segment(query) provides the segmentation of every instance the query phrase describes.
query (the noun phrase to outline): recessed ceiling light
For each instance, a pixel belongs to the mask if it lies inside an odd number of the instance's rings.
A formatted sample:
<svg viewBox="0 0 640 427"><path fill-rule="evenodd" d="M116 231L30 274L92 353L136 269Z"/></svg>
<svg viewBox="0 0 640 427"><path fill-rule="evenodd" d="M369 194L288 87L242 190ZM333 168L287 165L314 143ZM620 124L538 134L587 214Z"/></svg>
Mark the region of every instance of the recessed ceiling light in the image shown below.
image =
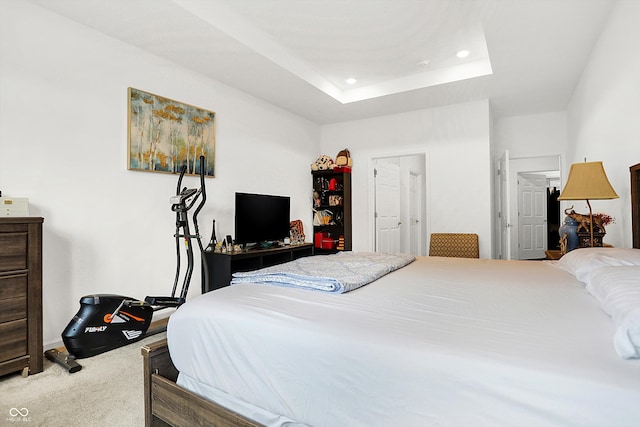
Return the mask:
<svg viewBox="0 0 640 427"><path fill-rule="evenodd" d="M470 52L467 50L461 50L457 52L456 55L459 58L465 58L469 56Z"/></svg>
<svg viewBox="0 0 640 427"><path fill-rule="evenodd" d="M346 81L346 83L352 85L356 83L357 81L357 79L353 78L348 78L344 81Z"/></svg>

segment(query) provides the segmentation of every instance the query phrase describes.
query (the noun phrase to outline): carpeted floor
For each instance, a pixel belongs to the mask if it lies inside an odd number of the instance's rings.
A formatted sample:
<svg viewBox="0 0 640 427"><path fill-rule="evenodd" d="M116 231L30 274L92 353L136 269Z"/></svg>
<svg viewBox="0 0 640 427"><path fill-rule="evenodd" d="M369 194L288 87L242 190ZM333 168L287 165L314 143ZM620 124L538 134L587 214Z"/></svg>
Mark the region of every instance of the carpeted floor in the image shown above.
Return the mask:
<svg viewBox="0 0 640 427"><path fill-rule="evenodd" d="M44 358L44 372L24 378L18 373L0 377L0 426L90 427L95 426L144 426L143 382L141 346L165 338L167 333L161 333L121 348L89 358L78 360L83 369L73 374Z"/></svg>

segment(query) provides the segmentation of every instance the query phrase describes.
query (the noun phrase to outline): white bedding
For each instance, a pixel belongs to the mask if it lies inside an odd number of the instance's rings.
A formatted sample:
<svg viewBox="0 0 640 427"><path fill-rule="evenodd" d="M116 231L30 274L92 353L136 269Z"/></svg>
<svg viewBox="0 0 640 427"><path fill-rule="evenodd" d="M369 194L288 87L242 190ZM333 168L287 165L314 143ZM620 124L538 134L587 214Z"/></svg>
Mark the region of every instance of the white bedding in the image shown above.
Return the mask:
<svg viewBox="0 0 640 427"><path fill-rule="evenodd" d="M218 290L190 300L171 316L167 330L171 358L180 372L178 384L268 425L351 426L528 426L535 427L640 426L640 360L621 360L611 344L615 325L573 276L545 262L419 257L415 262L364 287L345 294L331 294L264 285L240 284Z"/></svg>
<svg viewBox="0 0 640 427"><path fill-rule="evenodd" d="M408 254L392 254L386 253L342 251L337 253L328 255L303 257L287 263L271 266L258 270L234 273L231 285L242 283L253 283L274 286L283 286L309 290L338 293L345 293L359 288L389 273L405 266L415 260L415 256Z"/></svg>

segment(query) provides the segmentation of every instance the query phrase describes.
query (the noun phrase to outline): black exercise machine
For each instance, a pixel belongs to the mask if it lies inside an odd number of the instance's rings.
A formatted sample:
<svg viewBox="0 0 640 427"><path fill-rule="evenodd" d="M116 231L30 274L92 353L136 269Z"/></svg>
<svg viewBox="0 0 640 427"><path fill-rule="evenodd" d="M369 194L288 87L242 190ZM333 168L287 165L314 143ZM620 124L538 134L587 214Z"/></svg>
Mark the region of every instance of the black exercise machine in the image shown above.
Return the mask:
<svg viewBox="0 0 640 427"><path fill-rule="evenodd" d="M67 353L52 349L45 352L47 358L61 365L71 373L78 372L82 368L74 359L90 357L137 341L147 336L167 330L165 326L149 330L154 311L170 308L176 308L183 304L186 300L194 265L194 258L192 244L193 238L197 241L201 254L203 249L198 226L197 217L206 202L205 179L205 156L200 156L200 188L181 188L183 178L187 169L186 165L182 166L176 189L176 195L170 198L171 210L176 213L176 231L174 235L176 247L177 267L171 296L148 296L142 301L121 295L105 294L95 294L83 296L80 300L80 309L61 334ZM187 258L187 266L179 296L176 294L180 276L181 262L180 240L184 240ZM188 213L200 198L200 202L195 209L192 218L194 231L192 235L189 225Z"/></svg>

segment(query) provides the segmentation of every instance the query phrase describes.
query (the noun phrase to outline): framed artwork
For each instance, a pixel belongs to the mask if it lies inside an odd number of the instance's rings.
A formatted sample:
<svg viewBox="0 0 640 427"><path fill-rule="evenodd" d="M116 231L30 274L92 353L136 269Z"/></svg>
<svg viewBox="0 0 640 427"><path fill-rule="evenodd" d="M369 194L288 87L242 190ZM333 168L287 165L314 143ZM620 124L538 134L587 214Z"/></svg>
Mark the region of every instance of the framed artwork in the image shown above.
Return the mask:
<svg viewBox="0 0 640 427"><path fill-rule="evenodd" d="M187 175L199 175L201 154L206 157L206 177L215 177L215 113L190 105L133 88L128 88L128 170L170 173L178 173L183 165L187 165Z"/></svg>

